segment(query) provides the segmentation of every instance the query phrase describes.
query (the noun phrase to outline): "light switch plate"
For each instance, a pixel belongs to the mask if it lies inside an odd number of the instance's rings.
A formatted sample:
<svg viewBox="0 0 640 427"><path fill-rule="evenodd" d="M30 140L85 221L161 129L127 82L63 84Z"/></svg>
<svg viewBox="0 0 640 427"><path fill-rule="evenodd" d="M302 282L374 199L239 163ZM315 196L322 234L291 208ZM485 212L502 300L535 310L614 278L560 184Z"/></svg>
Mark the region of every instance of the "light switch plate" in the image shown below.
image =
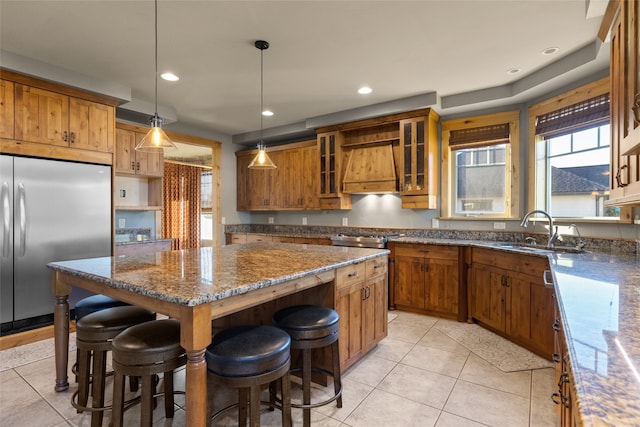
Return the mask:
<svg viewBox="0 0 640 427"><path fill-rule="evenodd" d="M307 217L302 217L302 225L307 225Z"/></svg>
<svg viewBox="0 0 640 427"><path fill-rule="evenodd" d="M120 218L118 221L118 228L125 228L126 226L126 219L124 218Z"/></svg>
<svg viewBox="0 0 640 427"><path fill-rule="evenodd" d="M437 218L432 218L431 223L432 228L436 229L439 228L439 219Z"/></svg>
<svg viewBox="0 0 640 427"><path fill-rule="evenodd" d="M503 230L506 229L506 223L504 222L494 222L493 224L493 228L495 229L499 229Z"/></svg>
<svg viewBox="0 0 640 427"><path fill-rule="evenodd" d="M268 217L268 223L270 224L274 224L274 217Z"/></svg>
<svg viewBox="0 0 640 427"><path fill-rule="evenodd" d="M348 218L344 217L342 219L342 226L348 226Z"/></svg>

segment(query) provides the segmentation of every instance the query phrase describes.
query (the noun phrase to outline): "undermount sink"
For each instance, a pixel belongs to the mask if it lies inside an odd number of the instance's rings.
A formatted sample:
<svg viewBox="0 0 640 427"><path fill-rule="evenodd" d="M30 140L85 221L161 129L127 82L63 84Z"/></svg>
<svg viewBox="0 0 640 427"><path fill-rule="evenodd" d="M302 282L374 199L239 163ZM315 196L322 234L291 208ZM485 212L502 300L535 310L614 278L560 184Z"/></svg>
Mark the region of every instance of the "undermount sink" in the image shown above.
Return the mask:
<svg viewBox="0 0 640 427"><path fill-rule="evenodd" d="M502 249L512 249L520 251L530 252L535 253L548 253L552 252L559 253L584 253L586 250L574 247L549 247L541 245L534 245L517 243L509 242L499 242L495 244L495 246Z"/></svg>

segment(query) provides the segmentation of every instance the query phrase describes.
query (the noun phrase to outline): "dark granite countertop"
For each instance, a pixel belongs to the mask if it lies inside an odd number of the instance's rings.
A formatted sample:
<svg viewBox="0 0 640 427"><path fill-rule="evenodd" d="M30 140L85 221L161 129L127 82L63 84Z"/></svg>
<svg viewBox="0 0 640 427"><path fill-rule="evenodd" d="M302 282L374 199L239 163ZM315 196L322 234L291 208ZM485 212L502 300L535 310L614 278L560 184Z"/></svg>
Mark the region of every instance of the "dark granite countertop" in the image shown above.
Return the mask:
<svg viewBox="0 0 640 427"><path fill-rule="evenodd" d="M594 252L570 253L529 250L526 246L512 245L496 242L405 237L393 240L398 242L483 247L536 256L543 256L549 259L576 387L577 402L580 418L585 426L640 426L640 256L635 255Z"/></svg>
<svg viewBox="0 0 640 427"><path fill-rule="evenodd" d="M199 305L292 280L309 276L388 254L388 250L354 248L284 243L249 243L245 244L161 252L123 257L107 257L48 263L48 267L54 270L68 273L116 288L187 306Z"/></svg>

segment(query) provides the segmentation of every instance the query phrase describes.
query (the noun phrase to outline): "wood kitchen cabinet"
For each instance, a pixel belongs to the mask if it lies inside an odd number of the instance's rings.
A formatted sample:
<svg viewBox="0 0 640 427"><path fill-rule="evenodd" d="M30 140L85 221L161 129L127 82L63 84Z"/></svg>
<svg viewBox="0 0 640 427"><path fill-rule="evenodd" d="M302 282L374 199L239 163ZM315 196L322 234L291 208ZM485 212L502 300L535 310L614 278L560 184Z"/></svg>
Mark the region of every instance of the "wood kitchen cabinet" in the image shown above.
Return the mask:
<svg viewBox="0 0 640 427"><path fill-rule="evenodd" d="M335 307L340 316L339 343L340 349L341 369L344 371L380 342L387 334L387 274L388 270L386 257L379 257L368 261L340 268L336 273L336 284Z"/></svg>
<svg viewBox="0 0 640 427"><path fill-rule="evenodd" d="M276 165L276 169L249 169L248 166L256 154L256 150L237 152L237 210L261 211L270 210L294 210L317 209L319 205L317 197L317 160L318 154L316 141L307 141L267 150L272 160Z"/></svg>
<svg viewBox="0 0 640 427"><path fill-rule="evenodd" d="M118 123L116 131L116 150L115 169L118 174L136 175L161 177L164 173L164 160L162 151L150 152L136 151L135 147L145 136L146 132L137 131L124 124Z"/></svg>
<svg viewBox="0 0 640 427"><path fill-rule="evenodd" d="M0 80L0 138L14 139L14 116L15 118L14 109L14 85L12 82L4 80Z"/></svg>
<svg viewBox="0 0 640 427"><path fill-rule="evenodd" d="M393 304L395 308L440 316L453 319L457 319L460 313L460 300L461 296L460 287L460 248L456 246L423 244L414 244L390 242L389 247L393 254L394 269L393 288Z"/></svg>
<svg viewBox="0 0 640 427"><path fill-rule="evenodd" d="M16 140L111 153L114 148L114 133L115 111L114 107L83 99L68 96L60 93L20 84L15 84L15 136Z"/></svg>
<svg viewBox="0 0 640 427"><path fill-rule="evenodd" d="M331 131L318 133L317 137L317 141L319 153L319 199L320 209L351 209L351 196L341 192L342 174L345 161L342 149L343 134L338 131Z"/></svg>
<svg viewBox="0 0 640 427"><path fill-rule="evenodd" d="M575 383L573 378L573 374L564 332L562 322L558 316L553 325L555 333L555 351L553 357L556 364L555 373L555 384L557 384L557 388L552 395L552 400L557 406L558 413L561 427L576 427L582 425L579 418L579 414L576 400Z"/></svg>
<svg viewBox="0 0 640 427"><path fill-rule="evenodd" d="M438 145L437 126L439 117L435 111L429 110L427 116L405 119L399 121L400 131L401 172L400 179L400 193L402 197L402 208L419 208L436 209L438 182Z"/></svg>
<svg viewBox="0 0 640 427"><path fill-rule="evenodd" d="M611 190L608 205L619 206L640 206L640 22L640 1L636 0L629 1L611 2L610 6L617 5L619 10L610 32L611 44L610 66L611 138Z"/></svg>
<svg viewBox="0 0 640 427"><path fill-rule="evenodd" d="M543 274L548 267L548 262L545 258L508 253L489 249L473 248L472 261L468 285L469 318L550 360L553 350L553 332L550 325L554 323L554 305L553 290L544 286Z"/></svg>

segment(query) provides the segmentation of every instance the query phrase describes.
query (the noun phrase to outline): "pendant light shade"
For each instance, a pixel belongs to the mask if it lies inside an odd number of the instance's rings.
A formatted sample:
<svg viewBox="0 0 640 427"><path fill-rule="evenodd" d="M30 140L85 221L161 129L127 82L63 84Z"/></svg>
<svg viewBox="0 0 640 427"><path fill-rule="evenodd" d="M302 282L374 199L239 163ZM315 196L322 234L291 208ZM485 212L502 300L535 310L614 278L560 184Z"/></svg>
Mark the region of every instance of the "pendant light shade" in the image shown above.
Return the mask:
<svg viewBox="0 0 640 427"><path fill-rule="evenodd" d="M269 48L269 43L262 40L255 41L255 47L261 51L260 88L260 119L261 117L260 126L260 140L257 146L258 152L248 167L251 169L275 169L276 166L267 154L265 145L263 139L263 110L264 112L263 103L263 51Z"/></svg>
<svg viewBox="0 0 640 427"><path fill-rule="evenodd" d="M155 21L155 114L150 119L151 128L142 140L136 145L135 150L146 152L156 152L160 150L173 150L178 149L162 129L164 121L158 114L157 101L158 73L158 63L157 56L158 47L157 0L155 0L155 7L154 11Z"/></svg>

